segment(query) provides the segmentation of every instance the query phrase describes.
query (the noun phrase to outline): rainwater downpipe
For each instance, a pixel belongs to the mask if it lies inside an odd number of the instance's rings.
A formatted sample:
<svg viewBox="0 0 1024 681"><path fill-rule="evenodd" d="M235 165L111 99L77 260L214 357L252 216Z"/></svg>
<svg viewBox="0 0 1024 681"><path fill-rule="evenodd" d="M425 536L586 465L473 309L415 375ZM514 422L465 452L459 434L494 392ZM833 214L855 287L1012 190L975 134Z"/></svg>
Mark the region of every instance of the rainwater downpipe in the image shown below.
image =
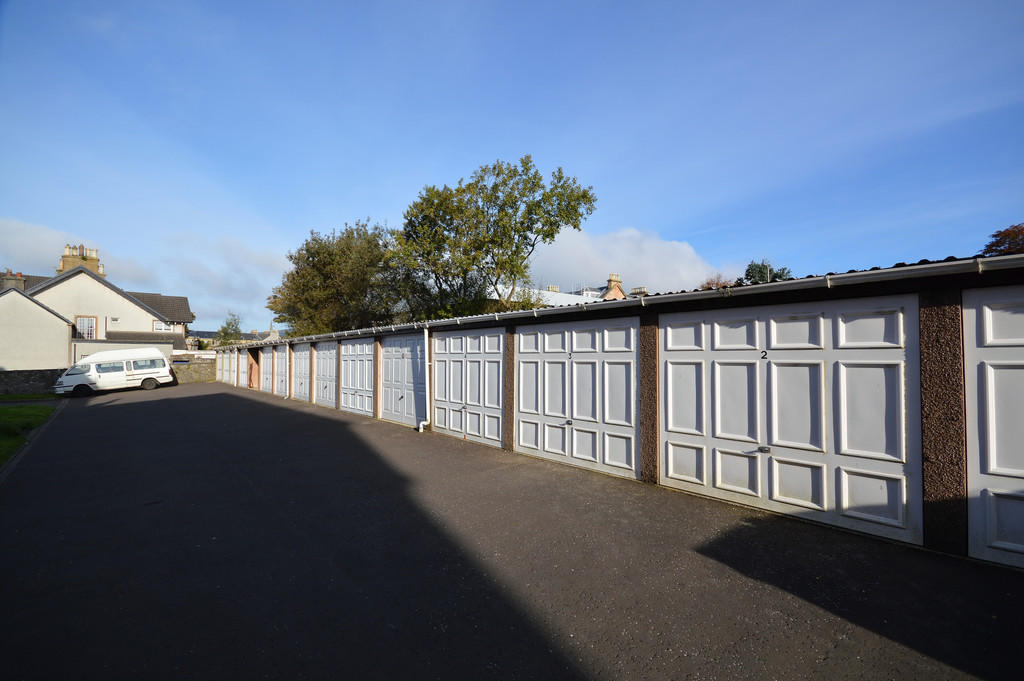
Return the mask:
<svg viewBox="0 0 1024 681"><path fill-rule="evenodd" d="M428 327L426 325L423 330L424 344L425 385L425 396L426 418L418 424L418 432L422 433L425 426L430 424L431 403L430 362Z"/></svg>

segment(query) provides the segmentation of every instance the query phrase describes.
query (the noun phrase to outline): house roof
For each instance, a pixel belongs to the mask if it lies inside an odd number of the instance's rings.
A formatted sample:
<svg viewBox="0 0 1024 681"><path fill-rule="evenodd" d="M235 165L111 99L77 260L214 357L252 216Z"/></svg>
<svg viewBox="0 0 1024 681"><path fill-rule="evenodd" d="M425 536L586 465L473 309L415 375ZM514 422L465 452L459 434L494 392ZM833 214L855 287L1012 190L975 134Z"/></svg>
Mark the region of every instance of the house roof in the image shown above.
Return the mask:
<svg viewBox="0 0 1024 681"><path fill-rule="evenodd" d="M194 321L195 317L190 308L188 298L183 296L167 296L157 293L135 292L126 292L131 296L144 303L153 309L159 311L169 322L190 323Z"/></svg>
<svg viewBox="0 0 1024 681"><path fill-rule="evenodd" d="M20 290L15 288L8 288L0 292L0 297L10 294L17 294L22 296L55 316L67 324L73 323L49 307L45 305L31 296Z"/></svg>
<svg viewBox="0 0 1024 681"><path fill-rule="evenodd" d="M79 266L47 280L27 290L27 294L33 297L46 290L78 274L85 274L129 301L154 315L162 321L171 322L163 314L137 298L107 281L83 266Z"/></svg>
<svg viewBox="0 0 1024 681"><path fill-rule="evenodd" d="M109 341L129 341L133 342L140 341L158 343L171 343L173 348L179 350L187 350L184 338L181 334L164 332L145 332L123 331L112 331L108 330L105 337Z"/></svg>
<svg viewBox="0 0 1024 681"><path fill-rule="evenodd" d="M25 274L23 278L25 282L25 289L28 290L43 283L53 277L42 275L29 275Z"/></svg>

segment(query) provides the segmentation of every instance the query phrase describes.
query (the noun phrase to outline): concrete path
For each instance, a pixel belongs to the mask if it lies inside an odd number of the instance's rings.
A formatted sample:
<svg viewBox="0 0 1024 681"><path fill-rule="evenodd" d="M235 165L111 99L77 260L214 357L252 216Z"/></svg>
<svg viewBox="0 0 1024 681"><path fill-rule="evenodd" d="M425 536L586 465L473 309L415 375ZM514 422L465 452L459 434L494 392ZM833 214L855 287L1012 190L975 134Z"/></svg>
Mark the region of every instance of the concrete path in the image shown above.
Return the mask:
<svg viewBox="0 0 1024 681"><path fill-rule="evenodd" d="M891 679L1021 678L1024 574L867 538L387 424L213 383L74 399L36 440L0 488L0 674L8 679Z"/></svg>

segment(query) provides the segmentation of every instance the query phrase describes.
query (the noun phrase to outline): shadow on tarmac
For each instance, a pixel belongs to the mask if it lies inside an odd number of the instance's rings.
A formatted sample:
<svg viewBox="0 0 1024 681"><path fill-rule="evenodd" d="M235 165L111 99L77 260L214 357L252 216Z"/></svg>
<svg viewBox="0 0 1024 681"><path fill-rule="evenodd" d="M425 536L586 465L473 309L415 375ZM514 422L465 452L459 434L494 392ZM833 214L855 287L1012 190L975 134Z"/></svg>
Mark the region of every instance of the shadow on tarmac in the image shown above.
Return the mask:
<svg viewBox="0 0 1024 681"><path fill-rule="evenodd" d="M76 400L37 446L0 491L0 600L3 604L0 649L5 678L181 679L186 678L519 679L583 679L583 674L479 566L461 550L410 497L408 485L357 433L358 423L235 393L180 397L163 388L155 393Z"/></svg>
<svg viewBox="0 0 1024 681"><path fill-rule="evenodd" d="M698 552L758 581L778 587L845 620L958 669L985 679L1020 679L1024 669L1021 665L1021 614L1024 610L1024 572L932 553L910 547L778 517L768 516L748 519L697 548Z"/></svg>

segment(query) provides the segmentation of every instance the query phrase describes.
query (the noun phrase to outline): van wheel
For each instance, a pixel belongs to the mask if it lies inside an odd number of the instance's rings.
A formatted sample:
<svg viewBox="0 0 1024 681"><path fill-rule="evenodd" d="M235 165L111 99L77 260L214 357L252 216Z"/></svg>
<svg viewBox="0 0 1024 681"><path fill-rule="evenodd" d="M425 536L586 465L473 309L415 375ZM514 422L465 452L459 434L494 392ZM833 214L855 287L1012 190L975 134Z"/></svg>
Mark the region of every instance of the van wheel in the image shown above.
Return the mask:
<svg viewBox="0 0 1024 681"><path fill-rule="evenodd" d="M83 397L87 396L92 393L91 388L85 385L79 385L75 386L71 394L76 397Z"/></svg>
<svg viewBox="0 0 1024 681"><path fill-rule="evenodd" d="M155 379L151 378L147 378L142 382L141 387L146 390L152 390L158 387L158 383Z"/></svg>

